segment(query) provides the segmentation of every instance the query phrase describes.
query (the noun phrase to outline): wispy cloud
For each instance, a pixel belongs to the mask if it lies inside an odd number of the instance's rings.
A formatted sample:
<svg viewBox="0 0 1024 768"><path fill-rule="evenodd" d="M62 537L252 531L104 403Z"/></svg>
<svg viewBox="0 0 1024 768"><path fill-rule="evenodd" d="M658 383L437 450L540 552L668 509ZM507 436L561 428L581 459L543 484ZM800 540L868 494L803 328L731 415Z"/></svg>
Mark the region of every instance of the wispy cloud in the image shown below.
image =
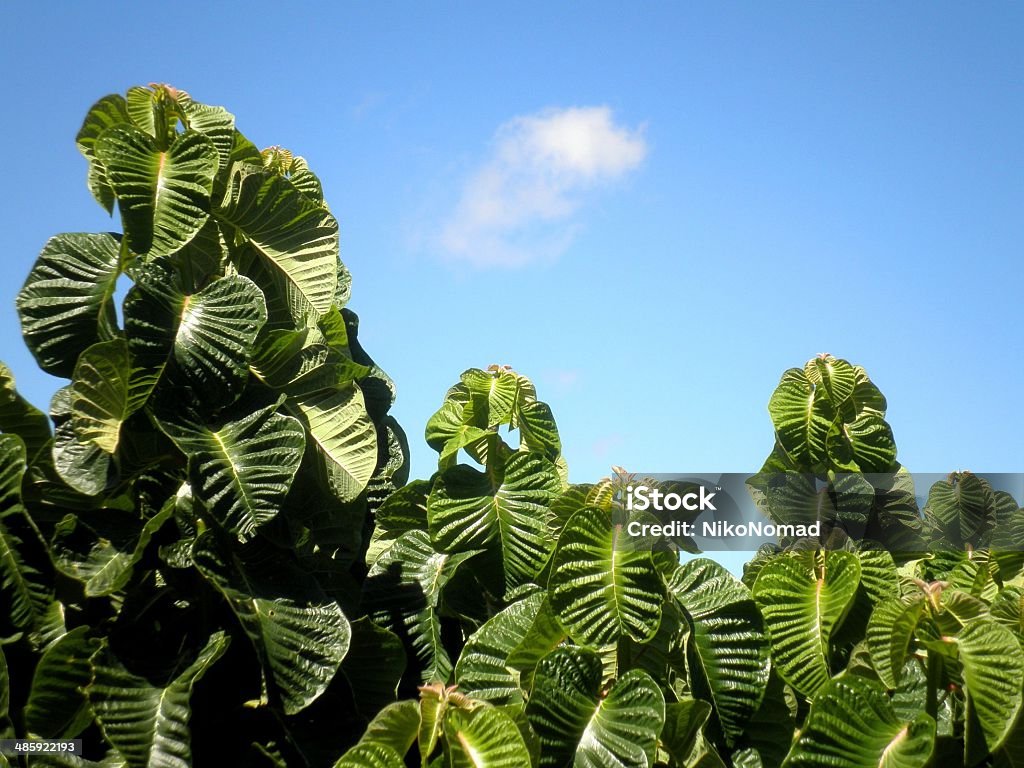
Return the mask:
<svg viewBox="0 0 1024 768"><path fill-rule="evenodd" d="M460 198L440 232L440 244L449 258L481 267L513 267L558 256L568 247L579 226L575 215L586 200L587 193L632 171L643 161L647 150L642 128L629 128L615 123L610 107L601 106L549 109L536 114L515 117L497 129L490 158L465 180Z"/></svg>

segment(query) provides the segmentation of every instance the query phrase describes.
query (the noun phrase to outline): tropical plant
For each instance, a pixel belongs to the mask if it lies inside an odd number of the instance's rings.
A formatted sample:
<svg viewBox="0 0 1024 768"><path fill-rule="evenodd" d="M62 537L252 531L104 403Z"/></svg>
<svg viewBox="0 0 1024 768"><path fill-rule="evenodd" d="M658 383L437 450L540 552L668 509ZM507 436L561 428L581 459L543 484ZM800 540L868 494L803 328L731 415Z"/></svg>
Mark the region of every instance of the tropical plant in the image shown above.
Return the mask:
<svg viewBox="0 0 1024 768"><path fill-rule="evenodd" d="M358 345L356 315L346 308L352 281L339 259L338 226L306 161L279 146L259 152L223 108L199 104L183 91L158 84L102 98L89 111L76 140L88 163L88 187L107 212L119 211L125 234L61 234L47 242L16 300L26 343L44 371L71 380L52 400L49 418L17 395L9 369L0 368L0 566L3 570L2 648L9 680L4 680L3 736L83 739L86 759L131 766L315 761L315 747L301 734L324 717L356 716L351 693L368 684L357 658L374 652L385 633L357 620L364 542L376 504L405 481L404 434L389 415L394 385Z"/></svg>
<svg viewBox="0 0 1024 768"><path fill-rule="evenodd" d="M779 523L821 521L823 535L761 548L739 580L711 559L681 555L693 540L626 535L630 522L658 522L623 503L625 486L639 479L668 491L674 484L619 473L592 484L570 484L556 421L528 378L504 365L465 371L427 423L426 441L438 454L433 476L407 483L405 435L388 414L395 387L359 346L348 273L338 259L337 225L306 162L279 146L260 152L235 129L233 116L166 85L100 99L78 133L93 196L110 213L116 204L125 234L59 235L46 244L17 299L25 339L43 370L69 380L43 414L16 392L12 373L0 364L0 738L82 739L83 755L0 756L0 765L127 766L256 766L580 768L1024 765L1024 512L1012 496L968 472L934 483L922 508L909 473L898 463L884 398L862 368L826 355L785 373L769 404L776 446L748 487L760 510Z"/></svg>

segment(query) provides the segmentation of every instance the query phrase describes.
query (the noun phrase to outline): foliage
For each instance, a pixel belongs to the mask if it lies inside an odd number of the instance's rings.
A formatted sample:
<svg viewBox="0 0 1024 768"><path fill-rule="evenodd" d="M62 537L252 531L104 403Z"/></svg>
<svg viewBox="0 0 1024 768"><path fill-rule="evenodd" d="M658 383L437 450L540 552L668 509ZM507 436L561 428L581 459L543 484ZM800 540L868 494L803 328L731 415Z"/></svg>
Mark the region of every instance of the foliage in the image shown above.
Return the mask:
<svg viewBox="0 0 1024 768"><path fill-rule="evenodd" d="M1013 498L970 473L955 473L931 488L923 508L897 453L884 398L862 368L826 355L785 373L769 404L776 446L748 486L759 507L776 522L823 521L820 540L787 540L758 552L740 580L708 558L681 557L692 541L625 536L627 523L653 520L621 503L625 472L592 484L570 484L555 418L528 378L502 365L465 371L426 425L426 441L438 454L433 476L407 483L403 432L388 414L395 387L358 345L348 273L338 259L337 225L306 162L279 146L260 152L237 131L232 115L163 85L105 97L90 110L78 138L93 195L108 212L119 211L125 234L60 234L45 245L17 300L26 341L44 371L69 379L45 415L17 394L11 372L0 366L0 737L82 738L83 758L32 758L32 765L125 766L240 765L370 767L888 766L1023 765L1022 682L1024 675L1024 513Z"/></svg>
<svg viewBox="0 0 1024 768"><path fill-rule="evenodd" d="M117 765L317 763L319 756L302 734L325 717L358 717L351 697L366 676L347 679L344 661L392 637L359 624L359 591L372 509L404 481L404 436L387 412L394 394L391 382L358 345L356 316L346 307L351 283L338 254L338 226L306 161L280 148L258 152L225 109L201 104L167 85L104 97L90 109L77 139L88 162L88 188L109 213L117 206L125 234L60 234L46 244L16 300L26 342L44 371L71 379L54 398L48 418L17 395L10 371L0 368L0 519L3 597L0 625L11 679L9 733L52 738L83 738L87 759Z"/></svg>

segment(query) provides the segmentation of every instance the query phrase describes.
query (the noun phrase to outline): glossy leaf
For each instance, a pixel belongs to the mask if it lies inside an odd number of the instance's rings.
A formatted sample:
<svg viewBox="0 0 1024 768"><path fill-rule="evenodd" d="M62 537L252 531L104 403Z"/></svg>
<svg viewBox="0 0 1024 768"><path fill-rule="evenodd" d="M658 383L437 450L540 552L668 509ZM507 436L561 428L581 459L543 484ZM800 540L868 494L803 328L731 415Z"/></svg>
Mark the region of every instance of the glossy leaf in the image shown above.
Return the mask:
<svg viewBox="0 0 1024 768"><path fill-rule="evenodd" d="M429 528L433 540L441 550L452 552L479 549L490 551L502 564L504 589L511 589L534 579L550 555L552 545L547 526L548 507L561 487L556 470L550 462L539 455L513 454L502 467L482 472L462 464L445 470L436 481L427 500Z"/></svg>
<svg viewBox="0 0 1024 768"><path fill-rule="evenodd" d="M654 636L660 622L664 590L650 552L626 542L622 525L613 523L609 514L597 509L588 508L574 514L562 530L553 559L549 585L552 607L575 641L596 647L607 645L625 636L641 642Z"/></svg>
<svg viewBox="0 0 1024 768"><path fill-rule="evenodd" d="M337 283L338 229L337 221L324 209L307 198L282 177L251 166L236 164L232 169L228 187L216 213L219 218L235 227L271 265L279 269L316 313L323 316L331 307Z"/></svg>
<svg viewBox="0 0 1024 768"><path fill-rule="evenodd" d="M212 427L185 418L174 422L167 413L160 417L161 426L189 458L189 475L193 491L219 523L243 539L249 539L258 527L276 516L301 462L305 438L303 429L295 419L275 412L277 405L269 405L242 418Z"/></svg>
<svg viewBox="0 0 1024 768"><path fill-rule="evenodd" d="M105 736L123 757L130 768L150 768L157 765L167 768L186 768L192 764L189 723L191 714L190 697L195 684L227 649L229 640L222 632L213 635L195 660L165 684L156 683L127 669L109 650L96 660L96 679L89 689L89 697Z"/></svg>
<svg viewBox="0 0 1024 768"><path fill-rule="evenodd" d="M111 341L98 343L83 351L75 368L71 390L72 425L79 442L94 444L105 453L114 454L117 450L121 425L129 415L129 389L131 372L127 346L123 339L116 339Z"/></svg>
<svg viewBox="0 0 1024 768"><path fill-rule="evenodd" d="M912 722L903 722L896 717L891 702L879 685L867 679L845 675L830 682L819 690L813 702L805 724L784 763L785 768L828 765L837 768L919 768L927 763L932 753L935 737L935 722L927 714L921 713Z"/></svg>
<svg viewBox="0 0 1024 768"><path fill-rule="evenodd" d="M338 604L323 593L315 579L271 545L259 538L240 551L227 553L207 534L198 539L193 550L193 560L202 573L226 599L255 648L271 685L278 691L285 712L291 715L300 712L322 694L335 676L348 650L351 637L350 625Z"/></svg>
<svg viewBox="0 0 1024 768"><path fill-rule="evenodd" d="M44 247L17 298L16 302L25 341L42 369L56 376L71 378L79 353L94 343L112 338L116 328L116 317L112 297L121 266L119 238L111 234L63 234L51 238Z"/></svg>
<svg viewBox="0 0 1024 768"><path fill-rule="evenodd" d="M130 125L118 125L107 130L96 140L95 152L105 168L107 179L117 198L129 245L134 252L146 254L150 257L172 253L194 237L206 221L210 211L210 197L218 164L217 150L208 138L197 131L187 131L175 138L169 149L165 149L150 135Z"/></svg>
<svg viewBox="0 0 1024 768"><path fill-rule="evenodd" d="M804 696L813 697L831 676L829 642L833 632L846 613L856 592L860 578L860 566L855 554L837 551L824 553L823 564L815 564L816 554L812 552L778 556L764 564L751 590L761 610L771 639L773 659L784 679Z"/></svg>
<svg viewBox="0 0 1024 768"><path fill-rule="evenodd" d="M363 605L372 619L409 642L422 667L421 677L424 682L447 681L452 669L452 662L441 638L440 600L443 589L461 564L479 552L475 551L450 554L435 551L425 531L409 531L398 538L392 546L378 558L370 570L364 586Z"/></svg>
<svg viewBox="0 0 1024 768"><path fill-rule="evenodd" d="M762 618L749 590L720 565L702 558L689 561L676 569L668 581L668 588L685 611L691 625L690 646L693 672L700 676L695 683L705 684L728 741L733 744L743 734L746 723L759 707L768 681L770 666L769 646Z"/></svg>
<svg viewBox="0 0 1024 768"><path fill-rule="evenodd" d="M491 707L482 707L471 711L451 709L443 722L447 746L447 752L452 768L523 768L530 765L530 755L522 736L514 721L501 710Z"/></svg>
<svg viewBox="0 0 1024 768"><path fill-rule="evenodd" d="M85 691L93 679L93 670L90 659L100 646L100 641L88 636L89 628L83 626L70 631L47 649L40 659L34 674L29 698L25 708L25 723L30 732L43 739L64 739L77 737L92 721L93 717Z"/></svg>
<svg viewBox="0 0 1024 768"><path fill-rule="evenodd" d="M377 460L377 434L367 412L362 390L355 384L351 383L336 389L329 389L298 396L289 402L301 418L324 460L334 494L343 501L355 499L364 489L372 476Z"/></svg>

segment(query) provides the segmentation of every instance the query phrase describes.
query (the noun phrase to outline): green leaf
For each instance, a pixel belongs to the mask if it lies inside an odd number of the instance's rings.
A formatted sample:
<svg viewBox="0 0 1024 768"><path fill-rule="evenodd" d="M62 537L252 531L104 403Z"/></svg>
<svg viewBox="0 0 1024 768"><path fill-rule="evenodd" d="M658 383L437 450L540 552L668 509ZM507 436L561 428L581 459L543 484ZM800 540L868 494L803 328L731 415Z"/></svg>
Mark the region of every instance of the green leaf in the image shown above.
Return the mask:
<svg viewBox="0 0 1024 768"><path fill-rule="evenodd" d="M481 427L492 427L510 423L519 391L519 376L511 371L492 366L490 370L470 369L462 373L461 380L469 395L468 412L473 414L471 423Z"/></svg>
<svg viewBox="0 0 1024 768"><path fill-rule="evenodd" d="M0 434L0 593L3 599L0 603L0 617L6 616L15 628L30 630L43 625L52 600L50 591L41 572L26 556L28 548L34 541L38 544L38 533L21 502L21 483L25 468L25 448L20 438L14 435Z"/></svg>
<svg viewBox="0 0 1024 768"><path fill-rule="evenodd" d="M927 763L932 752L935 739L935 722L924 712L911 722L903 722L896 717L891 703L883 688L870 680L848 674L827 683L815 696L805 724L784 763L784 768L831 766L835 768L919 768Z"/></svg>
<svg viewBox="0 0 1024 768"><path fill-rule="evenodd" d="M165 413L160 415L160 426L189 458L189 476L193 491L219 523L244 540L251 537L257 528L277 515L301 462L305 439L303 428L295 419L276 413L276 405L272 404L234 421L227 421L214 428L192 421L187 414L178 422Z"/></svg>
<svg viewBox="0 0 1024 768"><path fill-rule="evenodd" d="M982 756L996 751L1009 734L1021 707L1022 697L1021 682L1024 677L1024 658L1018 642L1011 632L991 619L983 618L969 621L955 638L963 670L964 689L967 697L969 716L976 716L980 727L981 742L975 741L973 728L968 731L968 754Z"/></svg>
<svg viewBox="0 0 1024 768"><path fill-rule="evenodd" d="M613 524L610 514L594 508L586 508L574 514L563 529L553 558L549 585L552 607L575 641L597 647L610 644L625 636L641 642L653 637L660 623L664 591L650 551L645 551L642 546L634 548L626 539L622 524Z"/></svg>
<svg viewBox="0 0 1024 768"><path fill-rule="evenodd" d="M105 453L93 442L86 443L79 440L75 434L71 420L57 425L52 446L53 464L60 478L65 484L79 493L89 496L96 496L102 493L110 484L115 472L109 455Z"/></svg>
<svg viewBox="0 0 1024 768"><path fill-rule="evenodd" d="M931 486L924 512L926 517L936 520L953 543L957 545L974 540L977 535L990 525L989 512L994 500L991 488L984 480L970 473L954 473L949 480L939 480Z"/></svg>
<svg viewBox="0 0 1024 768"><path fill-rule="evenodd" d="M420 725L420 709L418 701L406 700L388 705L377 714L369 724L360 741L363 744L379 744L393 749L398 755L403 756L407 753L417 738Z"/></svg>
<svg viewBox="0 0 1024 768"><path fill-rule="evenodd" d="M697 738L712 711L712 707L708 702L697 699L688 698L667 704L665 723L660 738L662 745L676 764L685 765L688 757L696 744Z"/></svg>
<svg viewBox="0 0 1024 768"><path fill-rule="evenodd" d="M367 412L362 391L354 382L337 388L295 396L289 403L304 422L325 464L332 490L341 501L351 501L362 493L373 474L378 458L376 430Z"/></svg>
<svg viewBox="0 0 1024 768"><path fill-rule="evenodd" d="M82 352L74 371L71 394L72 400L72 425L78 440L84 443L93 443L105 453L113 455L117 450L121 425L129 415L129 381L131 374L127 345L122 338L98 343Z"/></svg>
<svg viewBox="0 0 1024 768"><path fill-rule="evenodd" d="M63 234L51 238L44 247L17 298L16 302L25 341L42 369L56 376L70 379L80 352L96 342L112 338L116 329L116 316L112 296L121 267L119 238L111 234Z"/></svg>
<svg viewBox="0 0 1024 768"><path fill-rule="evenodd" d="M826 440L836 418L835 410L827 398L819 396L803 371L794 368L785 372L769 403L769 411L780 444L788 457L800 467L814 471L825 466L827 461Z"/></svg>
<svg viewBox="0 0 1024 768"><path fill-rule="evenodd" d="M390 548L378 558L370 570L363 590L363 607L373 620L409 642L422 666L422 681L447 681L452 669L452 663L442 641L439 608L441 594L445 586L460 565L479 551L448 554L435 551L425 531L410 531L401 535Z"/></svg>
<svg viewBox="0 0 1024 768"><path fill-rule="evenodd" d="M133 251L153 256L170 254L191 240L206 222L210 211L210 197L218 164L217 150L207 137L196 131L188 131L176 137L168 150L164 150L153 137L129 125L109 127L96 141L95 153L105 167L107 178L117 198L128 242Z"/></svg>
<svg viewBox="0 0 1024 768"><path fill-rule="evenodd" d="M538 452L553 461L558 458L561 452L561 442L552 412L548 405L540 401L531 401L518 409L518 425L521 433L523 447L530 451Z"/></svg>
<svg viewBox="0 0 1024 768"><path fill-rule="evenodd" d="M65 739L76 738L92 721L93 717L85 691L94 678L90 659L99 648L100 641L88 636L89 628L82 626L70 631L48 648L40 659L35 671L30 694L25 709L25 724L30 733L44 739Z"/></svg>
<svg viewBox="0 0 1024 768"><path fill-rule="evenodd" d="M406 667L406 658L403 646L397 635L373 623L365 616L351 624L351 637L349 649L342 662L341 670L350 686L357 709L365 716L373 716L386 705L395 701L398 687Z"/></svg>
<svg viewBox="0 0 1024 768"><path fill-rule="evenodd" d="M991 618L1014 632L1024 647L1024 587L1016 586L1008 586L1001 590L993 601L990 610Z"/></svg>
<svg viewBox="0 0 1024 768"><path fill-rule="evenodd" d="M268 262L280 270L317 314L323 315L331 308L337 283L338 235L337 221L326 210L307 198L284 178L255 167L236 163L232 169L229 184L216 215L236 228Z"/></svg>
<svg viewBox="0 0 1024 768"><path fill-rule="evenodd" d="M215 633L192 663L163 686L129 670L108 650L96 660L96 679L89 689L89 696L105 736L124 758L130 768L148 768L155 765L170 768L186 768L191 765L191 736L188 725L191 714L190 699L194 685L227 649L229 638L222 633Z"/></svg>
<svg viewBox="0 0 1024 768"><path fill-rule="evenodd" d="M597 654L586 648L568 646L557 649L543 658L538 666L533 689L527 708L527 717L539 736L542 747L540 766L564 766L573 757L575 766L600 768L652 765L656 743L665 719L664 697L649 675L639 670L628 671L614 684L605 696L601 696L602 664Z"/></svg>
<svg viewBox="0 0 1024 768"><path fill-rule="evenodd" d="M705 683L729 745L734 744L743 733L747 722L760 705L769 677L769 647L762 618L749 590L722 566L710 560L701 558L687 562L676 569L668 580L668 588L683 608L691 624L691 633L688 645L691 652L691 671L695 667L700 670L697 682Z"/></svg>
<svg viewBox="0 0 1024 768"><path fill-rule="evenodd" d="M444 551L457 552L472 549L486 549L503 564L503 578L497 582L498 589L509 590L535 579L549 557L553 542L548 532L548 508L561 488L555 467L542 456L516 453L500 468L489 467L486 473L461 464L446 470L436 480L427 501L429 528L434 543Z"/></svg>
<svg viewBox="0 0 1024 768"><path fill-rule="evenodd" d="M323 693L337 672L349 648L351 628L340 607L323 593L315 579L277 548L258 538L239 551L225 552L215 544L211 534L204 534L197 540L193 550L193 560L200 571L226 599L255 648L269 682L278 692L286 715L300 712Z"/></svg>
<svg viewBox="0 0 1024 768"><path fill-rule="evenodd" d="M219 170L225 170L230 163L235 140L235 117L223 107L203 104L194 101L186 91L178 91L176 101L187 127L206 136L217 150L219 161Z"/></svg>
<svg viewBox="0 0 1024 768"><path fill-rule="evenodd" d="M867 630L867 641L873 667L886 687L892 689L896 687L917 626L924 612L926 606L923 600L919 598L911 601L892 598L877 604L871 616Z"/></svg>
<svg viewBox="0 0 1024 768"><path fill-rule="evenodd" d="M94 197L109 214L113 212L114 193L109 184L104 167L95 155L95 143L99 136L110 127L130 122L125 100L120 94L111 94L102 98L91 107L76 137L77 147L89 162L88 186Z"/></svg>
<svg viewBox="0 0 1024 768"><path fill-rule="evenodd" d="M385 745L377 743L360 743L350 749L335 763L333 768L405 768L405 764L400 755L391 748Z"/></svg>
<svg viewBox="0 0 1024 768"><path fill-rule="evenodd" d="M773 658L783 678L798 691L811 698L830 678L829 640L852 602L860 580L860 566L856 554L838 551L823 553L823 562L817 564L818 553L810 552L782 555L771 560L763 566L754 584L752 591L763 615L771 640Z"/></svg>
<svg viewBox="0 0 1024 768"><path fill-rule="evenodd" d="M171 361L185 374L185 380L206 402L225 403L241 392L248 378L248 366L257 335L268 317L262 292L251 280L238 274L217 278L195 294L187 294L178 276L165 261L157 261L142 271L124 303L125 328L129 349L142 371L139 381L133 382L134 398L144 400L156 384Z"/></svg>
<svg viewBox="0 0 1024 768"><path fill-rule="evenodd" d="M9 433L21 438L26 448L26 459L29 467L46 454L49 448L52 437L50 421L44 413L32 405L16 391L14 376L8 367L0 361L0 433Z"/></svg>
<svg viewBox="0 0 1024 768"><path fill-rule="evenodd" d="M156 515L144 522L121 510L104 509L85 510L75 515L69 515L56 526L51 547L52 556L59 570L67 576L83 582L85 596L92 597L112 594L126 585L154 535L174 514L175 501L172 497Z"/></svg>
<svg viewBox="0 0 1024 768"><path fill-rule="evenodd" d="M460 655L455 669L458 688L476 698L496 704L522 703L520 671L511 658L527 637L532 641L528 646L542 654L554 648L565 636L552 623L544 592L536 592L508 606L487 621L469 638ZM545 648L545 640L551 645Z"/></svg>
<svg viewBox="0 0 1024 768"><path fill-rule="evenodd" d="M483 707L470 711L450 709L444 721L444 729L447 745L447 752L452 768L523 768L530 765L530 755L521 733L512 718L500 710L492 707Z"/></svg>
<svg viewBox="0 0 1024 768"><path fill-rule="evenodd" d="M401 534L411 530L427 530L427 521L426 502L432 483L424 480L415 480L390 494L375 512L375 526L366 556L367 565L372 565L381 554L386 551Z"/></svg>
<svg viewBox="0 0 1024 768"><path fill-rule="evenodd" d="M599 702L581 737L574 764L579 768L603 768L610 765L634 766L652 764L658 735L661 731L665 720L665 703L662 693L648 674L640 670L630 670L620 677L603 700Z"/></svg>

